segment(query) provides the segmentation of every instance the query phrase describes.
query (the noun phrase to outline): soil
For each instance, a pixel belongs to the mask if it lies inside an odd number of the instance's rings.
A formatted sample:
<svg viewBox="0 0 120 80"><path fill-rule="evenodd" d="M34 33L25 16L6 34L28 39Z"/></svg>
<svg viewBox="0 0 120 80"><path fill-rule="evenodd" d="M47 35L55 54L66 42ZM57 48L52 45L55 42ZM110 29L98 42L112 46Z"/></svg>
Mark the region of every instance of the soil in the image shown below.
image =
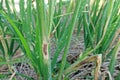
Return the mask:
<svg viewBox="0 0 120 80"><path fill-rule="evenodd" d="M67 55L67 60L70 64L74 63L77 59L79 55L84 49L84 42L83 37L78 38L80 39L76 38L76 36L73 36L72 39L71 44L69 50L68 57ZM93 63L86 63L88 64L84 64L78 71L74 72L69 76L71 79L72 80L93 80L94 72L93 72L95 68L95 64ZM37 76L34 70L32 70L34 69L30 67L29 60L26 62L16 63L14 65L14 69L15 67L16 71L20 73L30 77L34 79L32 80L37 80ZM109 73L108 68L108 67L110 60L109 58L108 60L107 60L104 62L102 64L99 75L100 76L100 80L106 80L106 75L107 77ZM116 62L114 74L112 75L112 79L114 80L117 75L119 74L120 70L120 50L117 56L117 60ZM55 45L53 44L51 44L51 52L52 54L55 50ZM20 76L16 76L17 80L29 80ZM60 61L62 57L61 56L63 55L60 55L59 60L58 58L58 62ZM8 80L6 79L1 79L4 80ZM5 73L4 71L3 73Z"/></svg>

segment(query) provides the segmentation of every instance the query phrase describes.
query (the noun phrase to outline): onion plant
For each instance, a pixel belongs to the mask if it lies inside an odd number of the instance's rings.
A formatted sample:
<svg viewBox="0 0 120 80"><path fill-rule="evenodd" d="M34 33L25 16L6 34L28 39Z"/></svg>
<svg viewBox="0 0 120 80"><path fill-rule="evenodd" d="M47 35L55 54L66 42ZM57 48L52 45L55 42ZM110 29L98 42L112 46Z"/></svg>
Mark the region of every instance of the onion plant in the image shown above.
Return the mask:
<svg viewBox="0 0 120 80"><path fill-rule="evenodd" d="M4 15L3 17L0 13L0 62L1 60L0 64L1 68L0 70L2 69L6 69L7 65L9 69L8 73L11 72L9 73L13 73L12 67L12 63L13 64L16 62L18 62L18 59L17 58L23 55L20 55L22 54L16 56L16 52L19 50L21 43L17 38L15 40L15 36L17 36L14 31L10 25L7 20L4 19ZM15 14L11 13L10 6L8 3L8 1L5 1L5 3L8 10L9 8L9 12L7 12L6 11L4 7L3 9L3 5L2 7L4 1L2 0L1 0L0 5L0 9L1 11L5 11L6 13L9 13L7 14L13 18L11 19L14 19L15 20L17 16ZM5 77L4 76L3 74L0 74L0 77L2 79L1 77Z"/></svg>
<svg viewBox="0 0 120 80"><path fill-rule="evenodd" d="M48 80L52 80L53 77L56 77L51 75L56 75L52 73L56 63L57 58L59 54L63 48L63 47L65 48L64 51L63 58L61 64L60 69L57 75L56 79L57 79L61 80L63 75L62 76L65 66L66 62L66 58L68 51L72 34L74 29L77 18L79 12L82 12L83 8L81 9L79 8L84 6L86 2L82 1L78 1L76 2L76 6L74 11L70 22L69 25L65 26L67 25L63 26L65 27L65 31L64 32L60 38L58 42L59 42L58 47L56 51L55 53L56 53L53 60L50 59L50 53L49 49L50 45L50 36L53 28L54 28L52 24L53 24L54 14L54 8L56 4L56 1L54 0L49 0L47 6L44 1L45 0L37 0L35 1L36 5L35 7L32 7L32 0L28 0L27 2L27 6L25 9L25 4L24 0L20 0L20 2L19 7L20 5L19 21L21 25L20 30L18 27L15 22L11 19L11 17L2 10L0 12L4 17L10 24L12 28L18 36L21 41L22 44L24 48L26 54L29 58L31 61L31 63L35 70L38 74L38 78L41 80L41 79ZM84 5L81 6L82 2L84 2ZM63 42L67 43L64 46ZM59 51L60 46L62 46L61 49ZM68 5L68 9L70 6L72 5ZM36 13L32 11L35 10L36 12ZM33 42L31 39L33 39L34 38ZM51 68L51 64L52 62L52 66ZM62 2L62 1L63 0L59 1ZM64 23L67 24L67 23L68 22ZM48 9L47 7L48 5ZM9 14L9 11L8 12ZM63 40L64 39L66 40Z"/></svg>
<svg viewBox="0 0 120 80"><path fill-rule="evenodd" d="M6 7L7 9L2 8L3 0L1 0L0 4L0 21L3 22L3 23L0 23L0 28L4 31L6 25L9 32L12 33L12 38L18 38L18 40L14 39L12 40L16 40L19 45L19 46L26 56L30 59L30 63L36 72L38 77L38 80L62 80L69 79L69 75L73 72L78 70L82 65L91 62L95 62L96 65L94 73L95 75L94 80L98 80L98 75L100 68L102 59L104 60L109 53L111 54L108 56L114 56L111 61L110 72L113 73L113 69L115 61L116 53L117 50L120 43L117 40L117 43L114 43L115 34L118 29L120 25L118 22L120 22L120 17L118 13L118 10L120 6L120 1L118 0L107 0L103 1L102 6L99 6L100 2L100 0L93 0L93 4L89 4L91 0L69 0L65 2L63 0L59 0L59 2L56 2L56 0L48 0L48 4L45 4L45 0L27 0L25 3L25 0L20 0L19 3L19 7L20 11L18 12L17 12L15 7L14 0L12 0L12 5L13 7L11 11L10 5L7 0L5 0ZM80 55L80 58L74 63L73 64L66 67L67 60L66 60L69 49L72 36L74 31L76 27L76 24L78 24L78 33L82 28L83 26L84 34L84 40L85 48L84 52ZM51 56L51 50L50 52L51 39L52 39L55 38L56 43L56 49L53 56ZM62 58L61 63L60 61L60 66L57 65L57 60L62 51L63 51ZM3 39L0 38L1 43L2 43L2 48L0 49L5 49L6 45L3 45L4 44ZM10 55L12 53L13 49L11 46L10 51ZM88 54L90 54L93 53L93 56L89 57L88 58ZM57 67L59 71L55 71L55 67ZM6 52L2 52L8 55L8 51ZM5 22L8 24L4 25L3 26L4 23ZM37 5L32 5L35 3ZM13 44L12 41L11 44Z"/></svg>
<svg viewBox="0 0 120 80"><path fill-rule="evenodd" d="M111 58L110 65L109 64L109 69L111 73L112 76L114 69L114 68L116 57L118 52L117 52L119 44L120 41L119 41L118 37L120 25L120 15L119 11L120 7L120 1L118 0L93 0L93 3L89 4L86 6L84 14L81 16L83 16L83 20L80 20L84 23L81 25L85 26L83 27L84 31L84 37L85 49L86 49L80 57L80 60L82 57L82 59L86 57L86 55L93 53L94 54L102 54L103 56L103 61L107 60L105 59L107 58ZM87 52L85 51L88 50Z"/></svg>

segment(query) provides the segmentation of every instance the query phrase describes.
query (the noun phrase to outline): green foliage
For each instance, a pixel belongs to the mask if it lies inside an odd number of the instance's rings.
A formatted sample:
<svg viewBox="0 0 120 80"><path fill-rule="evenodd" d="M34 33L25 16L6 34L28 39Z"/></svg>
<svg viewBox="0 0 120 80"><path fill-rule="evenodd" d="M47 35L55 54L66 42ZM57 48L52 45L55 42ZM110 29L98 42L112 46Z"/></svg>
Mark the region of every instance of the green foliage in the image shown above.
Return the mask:
<svg viewBox="0 0 120 80"><path fill-rule="evenodd" d="M112 56L110 63L109 69L112 75L113 73L114 67L117 54L117 51L120 43L116 35L118 35L120 24L120 13L119 15L120 1L118 0L103 0L103 3L101 3L101 0L93 0L93 3L90 3L91 0L71 0L65 1L59 0L59 2L56 2L56 0L48 0L48 4L45 4L45 0L34 0L36 1L28 0L25 4L25 0L20 0L19 4L20 10L19 12L16 11L15 6L14 0L12 0L13 11L10 7L9 1L5 0L6 8L8 9L4 10L4 9L1 5L3 5L3 0L1 0L0 4L0 32L1 30L0 37L0 52L3 54L0 54L0 65L4 64L8 65L10 70L11 64L9 61L10 59L12 62L12 59L18 49L20 48L30 60L31 63L38 76L38 80L62 80L62 78L66 80L68 80L68 75L73 72L79 69L83 64L84 63L95 62L96 64L94 79L98 80L98 72L99 72L102 61L104 61ZM71 65L66 61L67 55L68 54L72 36L74 31L77 29L77 34L81 35L80 32L82 28L84 32L84 44L85 48L82 54L80 54L79 58L76 62ZM50 48L51 43L49 42L54 38L55 38L55 42L56 48L51 60ZM64 52L62 56L62 59L60 63L56 63L59 56L62 51ZM9 40L5 39L7 35L11 35ZM93 53L92 57L88 57L88 55ZM18 75L22 75L23 77L27 77L27 76L17 73ZM36 6L33 6L33 2L36 3ZM55 71L55 68L59 69L57 70L59 71ZM13 46L17 44L16 48ZM3 61L4 57L6 62ZM11 73L13 73L12 70Z"/></svg>

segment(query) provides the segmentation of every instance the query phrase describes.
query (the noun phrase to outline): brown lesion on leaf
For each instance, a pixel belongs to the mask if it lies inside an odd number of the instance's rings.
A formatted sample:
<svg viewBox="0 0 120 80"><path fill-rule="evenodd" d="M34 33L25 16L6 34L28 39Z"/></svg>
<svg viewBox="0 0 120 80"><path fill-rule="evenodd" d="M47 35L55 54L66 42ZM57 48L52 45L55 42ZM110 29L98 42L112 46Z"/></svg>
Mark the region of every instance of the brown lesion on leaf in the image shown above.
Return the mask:
<svg viewBox="0 0 120 80"><path fill-rule="evenodd" d="M43 52L46 57L47 54L47 44L45 42L43 45Z"/></svg>

